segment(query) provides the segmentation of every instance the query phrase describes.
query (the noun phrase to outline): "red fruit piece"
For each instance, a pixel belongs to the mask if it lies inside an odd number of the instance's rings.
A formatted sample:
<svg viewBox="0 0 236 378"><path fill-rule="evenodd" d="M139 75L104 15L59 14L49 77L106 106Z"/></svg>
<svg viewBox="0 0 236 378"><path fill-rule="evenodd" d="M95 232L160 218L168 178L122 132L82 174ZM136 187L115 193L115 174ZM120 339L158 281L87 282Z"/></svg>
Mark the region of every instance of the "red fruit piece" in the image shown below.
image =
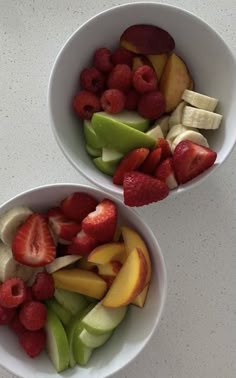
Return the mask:
<svg viewBox="0 0 236 378"><path fill-rule="evenodd" d="M10 321L9 327L15 334L19 336L23 334L23 333L27 331L28 330L24 327L19 318L19 313L16 313L14 317L11 322Z"/></svg>
<svg viewBox="0 0 236 378"><path fill-rule="evenodd" d="M55 289L53 277L48 273L46 272L41 272L37 273L36 278L33 285L32 286L32 292L34 299L38 300L39 301L43 301L52 297L53 297Z"/></svg>
<svg viewBox="0 0 236 378"><path fill-rule="evenodd" d="M135 110L137 108L138 102L140 96L134 89L130 89L126 94L125 105L125 109L130 110Z"/></svg>
<svg viewBox="0 0 236 378"><path fill-rule="evenodd" d="M117 64L112 70L109 75L107 83L108 88L113 89L118 89L123 92L127 92L130 88L132 84L132 73L131 69L128 65L124 64Z"/></svg>
<svg viewBox="0 0 236 378"><path fill-rule="evenodd" d="M2 307L0 304L0 325L6 325L10 323L14 317L16 313L16 308L10 308Z"/></svg>
<svg viewBox="0 0 236 378"><path fill-rule="evenodd" d="M124 48L120 47L114 50L114 51L111 55L111 60L114 65L121 64L125 64L131 67L132 67L133 57L133 53L129 51Z"/></svg>
<svg viewBox="0 0 236 378"><path fill-rule="evenodd" d="M82 228L84 232L90 235L100 242L108 242L113 240L114 234L116 229L117 219L117 210L116 206L114 202L108 199L103 199L97 206L95 211L91 213L83 220L82 224Z"/></svg>
<svg viewBox="0 0 236 378"><path fill-rule="evenodd" d="M141 97L138 104L138 113L145 118L150 119L155 119L160 117L165 111L165 101L164 97L161 92L157 91L153 91L153 92L144 93Z"/></svg>
<svg viewBox="0 0 236 378"><path fill-rule="evenodd" d="M59 242L63 244L67 244L71 242L73 238L81 229L81 224L74 221L70 220L66 217L65 216L62 211L59 207L57 207L49 210L47 214L49 220L49 224L54 233L59 240Z"/></svg>
<svg viewBox="0 0 236 378"><path fill-rule="evenodd" d="M22 305L21 310L20 308L19 318L21 322L26 329L31 331L35 331L40 329L43 328L46 323L47 319L47 311L46 307L43 303L36 301L32 301L26 303Z"/></svg>
<svg viewBox="0 0 236 378"><path fill-rule="evenodd" d="M125 103L125 95L120 90L116 89L109 89L105 91L104 91L101 97L101 105L104 110L108 113L113 114L121 112L123 110Z"/></svg>
<svg viewBox="0 0 236 378"><path fill-rule="evenodd" d="M57 248L57 257L61 257L67 255L68 255L68 249L69 245L62 244L58 243Z"/></svg>
<svg viewBox="0 0 236 378"><path fill-rule="evenodd" d="M93 113L97 112L101 109L100 104L99 98L94 94L93 93L88 91L82 90L76 94L73 100L72 105L76 113L81 119L85 119L90 120L92 117Z"/></svg>
<svg viewBox="0 0 236 378"><path fill-rule="evenodd" d="M157 77L155 72L150 66L146 65L142 65L142 66L136 69L133 75L133 85L137 92L141 93L141 94L149 92L154 91L157 89Z"/></svg>
<svg viewBox="0 0 236 378"><path fill-rule="evenodd" d="M101 72L99 71L94 67L89 67L91 68L86 68L81 71L80 76L80 82L81 88L90 92L97 93L102 93L100 92L104 90L105 83L105 79Z"/></svg>
<svg viewBox="0 0 236 378"><path fill-rule="evenodd" d="M46 343L46 334L44 330L39 330L37 331L27 331L22 334L19 338L19 342L21 346L31 358L33 358L40 354L45 347Z"/></svg>
<svg viewBox="0 0 236 378"><path fill-rule="evenodd" d="M141 172L152 175L155 169L158 165L161 159L161 152L162 154L161 148L157 147L149 153L147 157L141 166L140 169Z"/></svg>
<svg viewBox="0 0 236 378"><path fill-rule="evenodd" d="M168 158L164 160L163 160L160 164L155 171L154 176L158 179L166 183L170 190L176 188L178 185L175 176L173 164L173 160L172 158Z"/></svg>
<svg viewBox="0 0 236 378"><path fill-rule="evenodd" d="M161 153L161 160L165 160L167 158L172 156L172 153L169 142L166 139L162 138L158 138L157 143L157 147L160 147L162 152Z"/></svg>
<svg viewBox="0 0 236 378"><path fill-rule="evenodd" d="M26 287L25 283L22 278L16 277L12 277L7 280L1 285L0 290L0 305L7 308L13 308L18 306L25 301L26 295Z"/></svg>
<svg viewBox="0 0 236 378"><path fill-rule="evenodd" d="M29 266L36 267L43 266L53 261L56 255L56 250L54 242L52 237L45 217L38 213L35 213L28 217L26 221L18 230L12 244L12 250L15 260L21 263Z"/></svg>
<svg viewBox="0 0 236 378"><path fill-rule="evenodd" d="M67 197L61 202L60 206L64 215L70 219L75 221L79 223L81 223L84 218L92 211L95 210L96 206L97 206L98 202L94 197L84 192L75 192Z"/></svg>
<svg viewBox="0 0 236 378"><path fill-rule="evenodd" d="M125 173L131 171L138 170L138 169L145 160L149 153L149 149L145 148L138 148L136 149L131 151L126 155L124 157L119 164L114 173L113 178L113 183L117 185L122 185L123 183Z"/></svg>
<svg viewBox="0 0 236 378"><path fill-rule="evenodd" d="M26 287L26 296L24 302L32 301L33 299L32 287L28 287L30 286Z"/></svg>
<svg viewBox="0 0 236 378"><path fill-rule="evenodd" d="M167 185L163 182L157 179L143 173L137 172L129 172L125 174L123 185L124 195L124 203L127 205L132 207L137 206L141 206L145 205L162 200L167 197L169 193L169 189Z"/></svg>
<svg viewBox="0 0 236 378"><path fill-rule="evenodd" d="M113 65L111 59L111 52L109 49L105 48L100 48L95 51L93 61L94 61L94 65L99 71L104 72L106 73L111 71L113 67Z"/></svg>
<svg viewBox="0 0 236 378"><path fill-rule="evenodd" d="M81 230L73 240L71 244L71 245L68 246L68 254L77 254L82 256L86 256L98 245L98 241L93 237L89 235L82 230Z"/></svg>
<svg viewBox="0 0 236 378"><path fill-rule="evenodd" d="M177 145L174 151L173 157L173 161L174 169L176 175L177 181L181 184L183 184L198 176L213 165L217 157L217 153L209 148L196 144L188 140L184 140Z"/></svg>

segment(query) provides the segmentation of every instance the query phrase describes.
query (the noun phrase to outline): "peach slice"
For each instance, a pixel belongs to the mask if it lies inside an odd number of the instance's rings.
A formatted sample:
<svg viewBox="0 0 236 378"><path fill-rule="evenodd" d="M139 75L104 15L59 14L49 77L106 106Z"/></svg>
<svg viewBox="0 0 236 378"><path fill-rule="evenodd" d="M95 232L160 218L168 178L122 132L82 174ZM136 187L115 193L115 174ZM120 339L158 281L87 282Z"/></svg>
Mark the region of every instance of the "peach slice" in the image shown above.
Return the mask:
<svg viewBox="0 0 236 378"><path fill-rule="evenodd" d="M137 306L142 308L143 307L144 307L147 296L148 291L149 287L149 284L147 284L139 295L134 298L134 299L131 303Z"/></svg>
<svg viewBox="0 0 236 378"><path fill-rule="evenodd" d="M129 27L124 31L120 38L120 45L124 48L135 53L147 55L148 54L155 54L170 53L174 49L175 45L174 40L170 34L165 30L153 25L141 24L137 24Z"/></svg>
<svg viewBox="0 0 236 378"><path fill-rule="evenodd" d="M159 81L161 77L166 63L168 58L168 55L166 54L159 54L157 55L148 55L147 57L149 61L150 61L156 73L158 80Z"/></svg>
<svg viewBox="0 0 236 378"><path fill-rule="evenodd" d="M116 276L120 270L122 266L122 264L118 261L112 261L105 264L101 264L97 266L98 270L98 274L101 276Z"/></svg>
<svg viewBox="0 0 236 378"><path fill-rule="evenodd" d="M88 257L84 257L80 259L77 264L77 267L84 270L92 271L96 271L97 269L97 265L94 263L88 261L87 258Z"/></svg>
<svg viewBox="0 0 236 378"><path fill-rule="evenodd" d="M148 65L151 66L150 61L144 56L135 56L133 59L132 70L134 71L140 67L144 65Z"/></svg>
<svg viewBox="0 0 236 378"><path fill-rule="evenodd" d="M124 306L132 302L135 297L140 294L144 287L145 286L147 270L147 265L146 260L142 251L138 248L134 248L127 258L125 262L105 296L102 303L105 307L114 308Z"/></svg>
<svg viewBox="0 0 236 378"><path fill-rule="evenodd" d="M91 251L87 258L88 262L94 263L97 264L106 264L112 261L118 261L122 263L124 262L126 258L126 254L125 245L123 242L112 242L110 243L102 244Z"/></svg>

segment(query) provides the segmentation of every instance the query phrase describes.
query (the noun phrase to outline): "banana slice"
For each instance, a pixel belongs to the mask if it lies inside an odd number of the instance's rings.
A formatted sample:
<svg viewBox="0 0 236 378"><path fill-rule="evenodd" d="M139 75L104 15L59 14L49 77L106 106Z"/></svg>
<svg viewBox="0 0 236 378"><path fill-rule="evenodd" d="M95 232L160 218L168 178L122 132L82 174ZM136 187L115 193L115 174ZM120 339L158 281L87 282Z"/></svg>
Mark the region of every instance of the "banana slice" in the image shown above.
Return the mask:
<svg viewBox="0 0 236 378"><path fill-rule="evenodd" d="M168 133L166 138L170 143L171 145L173 141L178 135L179 135L188 129L186 128L188 127L186 127L181 124L177 124L173 126L172 127Z"/></svg>
<svg viewBox="0 0 236 378"><path fill-rule="evenodd" d="M56 258L54 261L53 260L50 264L46 265L46 271L51 274L52 273L58 270L75 262L82 258L81 256L77 255L66 255L64 256Z"/></svg>
<svg viewBox="0 0 236 378"><path fill-rule="evenodd" d="M184 100L189 104L195 107L209 111L213 112L215 109L218 103L218 99L201 94L197 92L192 91L187 89L186 88L182 96L183 101Z"/></svg>
<svg viewBox="0 0 236 378"><path fill-rule="evenodd" d="M220 128L219 127L222 119L222 115L208 111L200 109L195 108L190 106L186 106L184 110L183 115L182 122L184 126L191 127L195 127L201 129L210 129L208 130Z"/></svg>
<svg viewBox="0 0 236 378"><path fill-rule="evenodd" d="M172 150L173 152L175 148L181 141L185 140L189 140L193 142L194 143L201 145L205 147L209 147L207 140L200 132L193 131L191 130L187 130L178 135L174 140L171 145Z"/></svg>
<svg viewBox="0 0 236 378"><path fill-rule="evenodd" d="M154 138L154 139L163 138L164 138L164 136L161 128L159 124L156 124L156 125L147 131L146 134Z"/></svg>
<svg viewBox="0 0 236 378"><path fill-rule="evenodd" d="M159 125L162 131L164 138L165 138L169 130L169 116L163 116L159 118L154 125Z"/></svg>
<svg viewBox="0 0 236 378"><path fill-rule="evenodd" d="M173 127L174 125L182 123L182 121L183 111L186 105L185 101L181 101L179 105L176 108L171 114L169 118L169 128Z"/></svg>
<svg viewBox="0 0 236 378"><path fill-rule="evenodd" d="M7 245L11 245L13 239L17 231L17 230L26 220L32 213L32 212L29 208L25 207L15 207L4 213L0 218L0 239Z"/></svg>

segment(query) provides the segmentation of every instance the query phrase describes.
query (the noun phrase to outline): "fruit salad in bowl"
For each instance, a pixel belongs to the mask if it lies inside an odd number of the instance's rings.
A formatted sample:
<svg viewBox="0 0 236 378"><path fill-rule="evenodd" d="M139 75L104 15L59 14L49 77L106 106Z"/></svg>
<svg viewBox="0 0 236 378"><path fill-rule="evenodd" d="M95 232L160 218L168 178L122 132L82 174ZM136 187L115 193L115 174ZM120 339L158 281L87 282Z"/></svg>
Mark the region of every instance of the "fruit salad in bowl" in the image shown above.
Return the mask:
<svg viewBox="0 0 236 378"><path fill-rule="evenodd" d="M0 329L1 339L5 342L0 344L0 364L12 372L25 378L31 377L37 371L37 377L51 376L56 378L59 373L67 373L72 377L79 375L83 377L107 377L126 365L140 353L154 332L160 320L166 296L167 279L164 260L158 243L152 232L133 210L123 205L122 201L100 190L81 185L63 184L55 184L36 188L23 193L8 201L0 207Z"/></svg>

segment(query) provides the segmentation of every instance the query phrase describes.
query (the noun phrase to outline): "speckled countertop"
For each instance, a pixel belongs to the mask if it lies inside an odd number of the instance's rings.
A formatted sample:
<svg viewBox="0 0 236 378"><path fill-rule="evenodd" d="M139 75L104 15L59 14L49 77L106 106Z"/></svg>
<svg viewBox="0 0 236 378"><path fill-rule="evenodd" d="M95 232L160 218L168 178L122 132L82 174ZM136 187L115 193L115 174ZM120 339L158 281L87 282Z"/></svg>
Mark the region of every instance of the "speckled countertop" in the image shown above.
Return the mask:
<svg viewBox="0 0 236 378"><path fill-rule="evenodd" d="M115 374L114 378L136 377L161 378L236 378L236 193L236 149L227 162L205 182L190 193L182 195L178 200L171 198L166 202L137 211L149 224L158 238L164 254L168 272L169 284L168 298L164 315L159 327L151 341L140 356L119 374ZM49 74L56 55L62 44L81 23L99 11L128 1L66 0L0 0L0 166L0 203L23 190L42 184L57 182L77 182L89 184L86 180L73 169L62 155L50 131L46 99ZM216 29L236 52L236 0L192 0L178 1L169 0L170 3L194 12ZM0 377L12 378L12 375L0 368Z"/></svg>

